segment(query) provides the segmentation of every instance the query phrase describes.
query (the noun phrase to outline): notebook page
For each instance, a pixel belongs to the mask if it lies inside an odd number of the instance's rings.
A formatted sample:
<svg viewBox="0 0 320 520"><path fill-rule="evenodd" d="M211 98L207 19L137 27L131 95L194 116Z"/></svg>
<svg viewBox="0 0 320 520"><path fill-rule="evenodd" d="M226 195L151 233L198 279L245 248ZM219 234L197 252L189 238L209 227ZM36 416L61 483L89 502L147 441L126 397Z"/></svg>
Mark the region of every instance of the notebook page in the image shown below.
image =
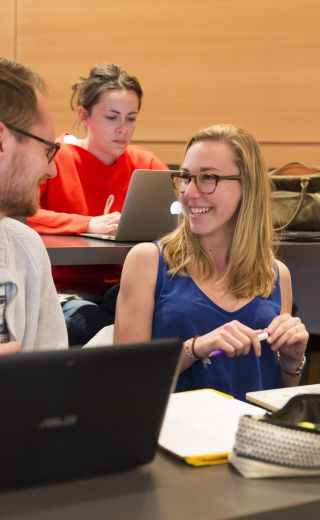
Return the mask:
<svg viewBox="0 0 320 520"><path fill-rule="evenodd" d="M159 445L180 457L197 457L205 455L217 455L229 453L233 446L240 416L244 414L257 415L264 415L265 410L207 389L202 390L172 394L170 398L159 439Z"/></svg>

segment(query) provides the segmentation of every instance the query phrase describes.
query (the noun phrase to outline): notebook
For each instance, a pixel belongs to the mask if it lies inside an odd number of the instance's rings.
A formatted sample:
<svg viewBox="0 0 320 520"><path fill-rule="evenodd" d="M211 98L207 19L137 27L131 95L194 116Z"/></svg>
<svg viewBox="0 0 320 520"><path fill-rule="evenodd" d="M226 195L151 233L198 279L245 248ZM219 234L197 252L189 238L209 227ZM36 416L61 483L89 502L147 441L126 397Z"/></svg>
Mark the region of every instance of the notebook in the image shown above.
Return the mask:
<svg viewBox="0 0 320 520"><path fill-rule="evenodd" d="M174 338L139 344L82 349L77 347L64 351L28 353L0 357L0 391L2 397L0 403L0 458L1 462L0 487L76 477L124 469L150 462L154 457L162 421L170 392L174 387L177 375L176 370L182 343Z"/></svg>
<svg viewBox="0 0 320 520"><path fill-rule="evenodd" d="M314 384L310 385L305 385L275 389L258 391L254 392L250 392L246 394L246 399L251 402L255 404L263 407L273 412L278 410L284 406L293 396L301 394L320 394L320 384Z"/></svg>
<svg viewBox="0 0 320 520"><path fill-rule="evenodd" d="M159 439L159 444L162 448L191 465L196 466L211 465L227 463L229 454L232 450L240 416L245 414L261 416L265 414L265 410L233 398L228 395L210 389L174 393L170 397Z"/></svg>
<svg viewBox="0 0 320 520"><path fill-rule="evenodd" d="M170 171L166 170L135 170L132 175L117 230L116 235L112 236L103 234L85 233L81 233L82 236L107 240L126 241L124 242L137 241L152 241L171 231L175 226L177 222L176 209L176 196L171 182Z"/></svg>

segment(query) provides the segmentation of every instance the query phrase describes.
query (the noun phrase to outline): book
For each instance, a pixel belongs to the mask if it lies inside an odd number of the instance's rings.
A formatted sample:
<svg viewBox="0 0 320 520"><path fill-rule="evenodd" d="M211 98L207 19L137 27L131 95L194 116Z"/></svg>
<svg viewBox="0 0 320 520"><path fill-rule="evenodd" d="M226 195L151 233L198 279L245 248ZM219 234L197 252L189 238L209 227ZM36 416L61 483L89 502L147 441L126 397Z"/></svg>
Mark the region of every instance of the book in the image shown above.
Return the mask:
<svg viewBox="0 0 320 520"><path fill-rule="evenodd" d="M274 412L278 410L284 406L293 396L301 394L320 394L320 384L315 384L311 385L304 385L292 387L288 387L276 389L252 392L246 393L246 399L250 402Z"/></svg>
<svg viewBox="0 0 320 520"><path fill-rule="evenodd" d="M227 463L228 456L233 447L239 419L243 414L260 415L266 413L263 409L233 398L225 394L209 389L198 390L171 394L159 438L159 446L177 457L194 466L198 466Z"/></svg>

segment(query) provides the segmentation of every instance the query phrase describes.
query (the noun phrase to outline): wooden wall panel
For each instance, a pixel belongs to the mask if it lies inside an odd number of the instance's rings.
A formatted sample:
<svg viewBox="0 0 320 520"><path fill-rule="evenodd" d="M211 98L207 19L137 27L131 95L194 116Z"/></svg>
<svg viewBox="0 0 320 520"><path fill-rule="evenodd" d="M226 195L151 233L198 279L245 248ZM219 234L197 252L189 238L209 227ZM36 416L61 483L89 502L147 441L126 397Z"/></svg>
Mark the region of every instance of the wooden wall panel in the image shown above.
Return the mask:
<svg viewBox="0 0 320 520"><path fill-rule="evenodd" d="M315 0L162 0L158 3L142 0L115 2L111 0L92 0L88 3L77 0L41 0L16 0L18 4L17 36L17 57L39 71L48 81L56 117L57 132L70 130L75 119L69 109L70 85L81 75L87 75L89 68L97 63L110 61L122 64L126 69L140 78L146 96L135 137L140 142L147 142L151 149L163 151L162 157L169 162L180 162L185 140L197 129L215 122L234 122L250 130L264 145L268 163L274 165L291 159L299 159L319 163L317 158L320 151L320 30L320 2Z"/></svg>
<svg viewBox="0 0 320 520"><path fill-rule="evenodd" d="M15 39L16 35L15 18L15 10L16 0L0 0L0 56L5 58L14 59L15 55Z"/></svg>
<svg viewBox="0 0 320 520"><path fill-rule="evenodd" d="M307 164L320 166L320 142L310 143L293 143L275 142L271 143L260 141L260 145L267 164L270 168L278 166L288 162L297 161ZM183 159L186 141L176 142L164 142L152 141L136 140L137 144L153 150L159 157L164 157L169 164L180 164Z"/></svg>

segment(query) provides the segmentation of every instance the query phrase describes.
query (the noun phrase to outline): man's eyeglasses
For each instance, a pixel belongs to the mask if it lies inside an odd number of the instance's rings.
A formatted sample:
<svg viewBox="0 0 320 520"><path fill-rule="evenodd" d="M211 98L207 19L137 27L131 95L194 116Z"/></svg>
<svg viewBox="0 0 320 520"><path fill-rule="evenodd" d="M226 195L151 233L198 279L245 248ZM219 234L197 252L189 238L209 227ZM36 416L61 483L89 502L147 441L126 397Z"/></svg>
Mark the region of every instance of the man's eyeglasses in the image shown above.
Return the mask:
<svg viewBox="0 0 320 520"><path fill-rule="evenodd" d="M29 137L38 141L44 144L49 147L49 148L46 153L48 162L50 164L55 156L58 152L60 148L60 144L51 142L32 134L28 132L17 128L9 124L5 124L9 129L21 134L27 137Z"/></svg>
<svg viewBox="0 0 320 520"><path fill-rule="evenodd" d="M199 193L207 195L212 194L215 190L220 180L241 180L241 175L235 175L222 176L209 172L200 172L196 175L192 175L187 172L181 171L176 171L171 173L171 177L175 190L180 193L184 193L189 185L193 178L197 189Z"/></svg>

